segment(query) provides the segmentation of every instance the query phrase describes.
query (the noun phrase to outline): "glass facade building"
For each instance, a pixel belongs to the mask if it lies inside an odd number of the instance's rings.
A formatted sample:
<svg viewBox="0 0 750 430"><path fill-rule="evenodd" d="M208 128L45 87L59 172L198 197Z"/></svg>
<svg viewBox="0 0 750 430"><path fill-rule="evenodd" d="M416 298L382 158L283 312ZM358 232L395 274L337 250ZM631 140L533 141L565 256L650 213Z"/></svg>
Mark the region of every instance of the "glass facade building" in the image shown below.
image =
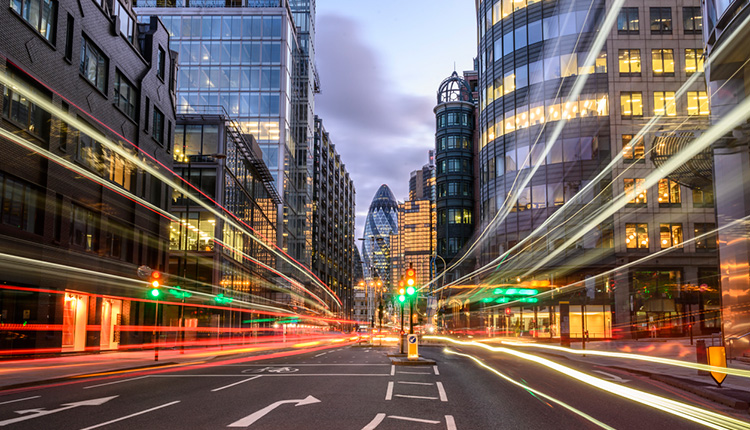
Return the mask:
<svg viewBox="0 0 750 430"><path fill-rule="evenodd" d="M698 5L659 0L656 5L638 0L627 0L603 46L595 46L596 36L607 12L607 2L597 0L559 2L487 0L478 3L480 97L479 132L479 180L480 226L489 231L480 245L480 260L485 265L512 248L514 258L486 280L491 284L536 285L543 289L574 284L580 286L566 298L578 311L569 332L580 337L585 330L606 338L619 331L637 336L655 332L661 336L685 335L693 320L697 330L716 331L716 251L700 243L684 245L657 261L644 259L650 253L681 244L695 232L715 224L712 204L701 199L702 193L666 178L647 190L640 185L656 169L651 157L656 145L675 139L679 130L699 131L708 125L708 109L699 107L706 90L701 80L690 82L683 93L679 91L690 75L702 69L700 17L692 13ZM512 320L499 316L499 325L524 333L534 326L547 336L559 336L559 306L555 302L516 308ZM592 227L586 222L621 196L632 196L628 203ZM606 277L596 275L629 262L635 266ZM654 117L660 128L638 133ZM575 82L586 78L579 95L572 94ZM558 222L544 224L553 215ZM522 249L514 247L527 238Z"/></svg>
<svg viewBox="0 0 750 430"><path fill-rule="evenodd" d="M363 259L366 282L370 283L377 277L389 291L392 284L391 273L391 236L398 233L398 205L392 192L388 186L383 183L376 193L372 201L367 215L364 230Z"/></svg>

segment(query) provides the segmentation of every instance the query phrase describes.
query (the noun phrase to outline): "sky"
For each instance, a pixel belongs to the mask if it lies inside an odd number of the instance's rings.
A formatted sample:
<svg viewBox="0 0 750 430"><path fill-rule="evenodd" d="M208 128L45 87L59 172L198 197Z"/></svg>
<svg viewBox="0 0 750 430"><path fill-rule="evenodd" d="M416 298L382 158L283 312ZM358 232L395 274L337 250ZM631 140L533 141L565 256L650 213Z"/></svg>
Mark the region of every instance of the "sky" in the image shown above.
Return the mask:
<svg viewBox="0 0 750 430"><path fill-rule="evenodd" d="M381 184L388 184L398 201L408 199L409 172L419 169L428 162L428 151L434 147L436 93L441 82L455 70L460 73L473 68L473 59L476 55L476 29L474 0L317 0L316 39L316 62L321 82L321 93L316 96L315 108L353 180L356 191L356 238L363 237L364 222L372 199Z"/></svg>

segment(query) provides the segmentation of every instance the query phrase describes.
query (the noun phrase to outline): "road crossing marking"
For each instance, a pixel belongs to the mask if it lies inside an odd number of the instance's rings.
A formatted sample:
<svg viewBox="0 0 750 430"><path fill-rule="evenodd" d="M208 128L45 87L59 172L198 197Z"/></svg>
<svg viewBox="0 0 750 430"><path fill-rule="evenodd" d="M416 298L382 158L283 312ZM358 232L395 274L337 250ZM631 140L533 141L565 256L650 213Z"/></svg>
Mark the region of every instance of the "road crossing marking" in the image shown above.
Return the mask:
<svg viewBox="0 0 750 430"><path fill-rule="evenodd" d="M433 383L416 382L402 381L398 381L399 384L419 385L433 385Z"/></svg>
<svg viewBox="0 0 750 430"><path fill-rule="evenodd" d="M415 418L389 415L387 418L395 419L400 420L416 422L422 423L433 424L438 424L441 422L439 421L430 420Z"/></svg>
<svg viewBox="0 0 750 430"><path fill-rule="evenodd" d="M39 398L42 396L32 396L34 397L30 397L12 400L11 401L1 402L0 405L2 405L29 400Z"/></svg>
<svg viewBox="0 0 750 430"><path fill-rule="evenodd" d="M447 430L457 430L457 429L454 418L452 415L447 415L445 416L446 422Z"/></svg>
<svg viewBox="0 0 750 430"><path fill-rule="evenodd" d="M373 430L386 418L386 414L384 413L378 413L372 421L365 426L362 430Z"/></svg>
<svg viewBox="0 0 750 430"><path fill-rule="evenodd" d="M246 379L221 387L211 390L211 392L215 392L219 391L250 381L261 377L263 375L259 375Z"/></svg>
<svg viewBox="0 0 750 430"><path fill-rule="evenodd" d="M421 396L409 395L395 394L396 397L410 398L417 399L433 400L437 400L438 399L437 397Z"/></svg>
<svg viewBox="0 0 750 430"><path fill-rule="evenodd" d="M391 380L388 384L385 400L388 401L392 400L394 384Z"/></svg>
<svg viewBox="0 0 750 430"><path fill-rule="evenodd" d="M442 382L436 382L441 402L447 402L447 396L443 385Z"/></svg>
<svg viewBox="0 0 750 430"><path fill-rule="evenodd" d="M101 427L117 422L150 412L179 403L181 402L178 400L162 405L142 411L138 412L122 417L102 423L82 429L80 430L89 430Z"/></svg>
<svg viewBox="0 0 750 430"><path fill-rule="evenodd" d="M429 373L419 372L412 372L404 371L400 371L396 373L405 374L423 375L429 375Z"/></svg>
<svg viewBox="0 0 750 430"><path fill-rule="evenodd" d="M438 367L436 364L434 367L433 365L434 374L436 375L440 375L438 368Z"/></svg>
<svg viewBox="0 0 750 430"><path fill-rule="evenodd" d="M391 365L391 370L390 374L391 376L395 375L395 365Z"/></svg>

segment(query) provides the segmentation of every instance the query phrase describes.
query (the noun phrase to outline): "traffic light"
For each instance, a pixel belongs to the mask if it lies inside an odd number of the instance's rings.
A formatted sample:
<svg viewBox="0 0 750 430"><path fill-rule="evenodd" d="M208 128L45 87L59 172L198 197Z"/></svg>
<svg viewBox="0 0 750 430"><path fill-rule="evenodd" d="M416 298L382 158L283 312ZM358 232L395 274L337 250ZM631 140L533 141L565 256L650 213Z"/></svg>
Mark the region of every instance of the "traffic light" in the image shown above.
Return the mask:
<svg viewBox="0 0 750 430"><path fill-rule="evenodd" d="M409 286L406 290L407 295L409 296L413 296L416 292L416 291L415 287L411 286Z"/></svg>
<svg viewBox="0 0 750 430"><path fill-rule="evenodd" d="M408 287L413 287L416 283L416 271L412 268L410 267L406 272L406 283Z"/></svg>
<svg viewBox="0 0 750 430"><path fill-rule="evenodd" d="M405 295L402 293L401 293L398 298L399 302L403 303L406 299Z"/></svg>
<svg viewBox="0 0 750 430"><path fill-rule="evenodd" d="M150 294L153 298L157 298L161 295L160 284L161 277L161 273L157 271L152 271L149 277L150 282L151 286Z"/></svg>

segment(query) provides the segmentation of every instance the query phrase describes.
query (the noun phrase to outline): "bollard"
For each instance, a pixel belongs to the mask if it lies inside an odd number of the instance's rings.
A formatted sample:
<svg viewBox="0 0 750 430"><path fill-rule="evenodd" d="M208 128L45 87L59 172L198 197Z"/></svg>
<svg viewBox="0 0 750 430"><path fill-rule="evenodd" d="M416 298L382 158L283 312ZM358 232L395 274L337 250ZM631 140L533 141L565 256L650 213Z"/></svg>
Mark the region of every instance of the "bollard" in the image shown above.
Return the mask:
<svg viewBox="0 0 750 430"><path fill-rule="evenodd" d="M704 339L696 340L696 359L697 363L702 364L708 364L708 358L706 344ZM698 370L698 375L705 376L709 375L709 371Z"/></svg>

